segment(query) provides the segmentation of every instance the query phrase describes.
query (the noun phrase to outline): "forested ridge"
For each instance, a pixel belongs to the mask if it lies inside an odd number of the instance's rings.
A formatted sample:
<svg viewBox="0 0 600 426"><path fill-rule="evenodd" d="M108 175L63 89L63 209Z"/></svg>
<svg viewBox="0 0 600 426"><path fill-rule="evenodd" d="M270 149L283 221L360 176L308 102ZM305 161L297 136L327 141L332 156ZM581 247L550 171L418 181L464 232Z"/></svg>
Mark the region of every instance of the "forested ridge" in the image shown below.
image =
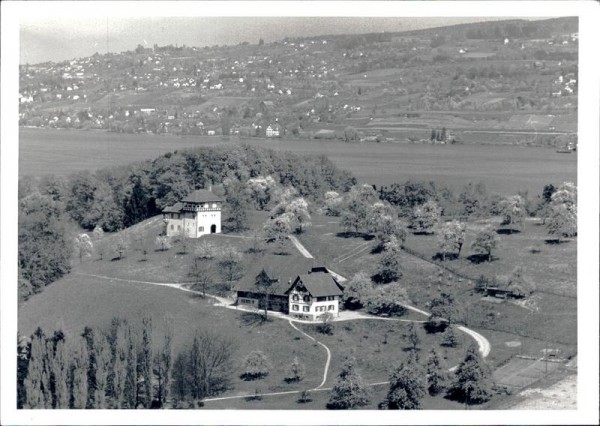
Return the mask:
<svg viewBox="0 0 600 426"><path fill-rule="evenodd" d="M111 232L129 227L159 213L164 208L180 200L195 189L212 187L214 193L226 197L225 221L232 208L243 210L251 205L243 194L244 186L250 179L269 176L281 187L294 187L300 196L314 202L331 190L346 192L357 181L349 172L341 171L326 156L304 156L245 145L246 146L202 148L168 153L153 160L91 172L78 173L66 178L48 176L39 180L24 178L19 181L19 292L21 300L40 291L47 285L69 272L72 249L71 241L80 226L87 231L96 228Z"/></svg>

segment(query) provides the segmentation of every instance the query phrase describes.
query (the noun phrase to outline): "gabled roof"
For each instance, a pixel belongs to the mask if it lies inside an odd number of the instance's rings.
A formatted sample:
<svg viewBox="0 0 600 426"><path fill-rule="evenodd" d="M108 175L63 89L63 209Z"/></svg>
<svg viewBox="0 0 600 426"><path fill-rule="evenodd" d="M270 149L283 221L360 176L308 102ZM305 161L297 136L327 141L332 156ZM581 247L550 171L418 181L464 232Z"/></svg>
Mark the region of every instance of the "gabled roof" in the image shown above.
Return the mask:
<svg viewBox="0 0 600 426"><path fill-rule="evenodd" d="M343 295L343 288L325 268L314 268L310 273L299 275L287 292L288 293L300 283L307 289L311 296L315 297L332 296L339 296Z"/></svg>
<svg viewBox="0 0 600 426"><path fill-rule="evenodd" d="M183 207L183 204L179 202L178 202L173 205L173 206L167 207L161 212L165 213L180 213Z"/></svg>
<svg viewBox="0 0 600 426"><path fill-rule="evenodd" d="M225 200L220 197L215 195L210 191L204 189L200 189L193 192L186 197L181 201L184 203L195 203L216 202L222 202Z"/></svg>
<svg viewBox="0 0 600 426"><path fill-rule="evenodd" d="M256 278L261 272L264 269L267 274L271 279L276 280L271 287L270 294L279 295L284 296L298 275L307 273L313 267L313 260L298 256L286 255L288 256L269 256L268 264L264 264L259 261L253 262L246 271L243 278L238 282L234 288L235 291L242 291L259 292L255 284Z"/></svg>

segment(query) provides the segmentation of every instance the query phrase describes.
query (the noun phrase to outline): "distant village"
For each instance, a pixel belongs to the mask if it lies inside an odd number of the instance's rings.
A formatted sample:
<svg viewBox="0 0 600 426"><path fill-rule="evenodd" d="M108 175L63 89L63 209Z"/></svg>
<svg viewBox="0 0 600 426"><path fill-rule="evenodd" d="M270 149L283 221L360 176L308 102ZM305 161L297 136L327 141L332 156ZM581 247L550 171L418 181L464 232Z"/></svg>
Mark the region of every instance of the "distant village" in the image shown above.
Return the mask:
<svg viewBox="0 0 600 426"><path fill-rule="evenodd" d="M578 32L568 32L543 38L504 37L501 31L492 38L475 33L455 38L432 33L409 35L379 34L321 38L291 39L265 44L262 39L256 44L242 43L236 46L189 47L185 46L139 46L133 51L103 54L56 63L22 64L20 68L20 125L42 128L102 129L116 132L186 135L259 137L274 138L287 136L332 139L385 141L378 119L394 117L412 118L406 111L450 111L454 110L493 111L575 111L577 90L577 54ZM440 66L451 67L454 78L439 76ZM533 73L539 77L533 85L524 76ZM428 135L418 137L429 142Z"/></svg>

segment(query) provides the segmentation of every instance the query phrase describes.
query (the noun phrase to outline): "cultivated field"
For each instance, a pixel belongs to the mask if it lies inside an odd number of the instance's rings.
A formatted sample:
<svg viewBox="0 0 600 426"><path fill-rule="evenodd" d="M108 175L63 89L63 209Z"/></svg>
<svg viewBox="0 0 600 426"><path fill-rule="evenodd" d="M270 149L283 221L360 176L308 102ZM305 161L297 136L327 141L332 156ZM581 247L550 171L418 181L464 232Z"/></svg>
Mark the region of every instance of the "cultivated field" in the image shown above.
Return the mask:
<svg viewBox="0 0 600 426"><path fill-rule="evenodd" d="M554 149L510 146L462 145L448 145L442 146L402 144L348 144L341 142L284 139L278 140L255 139L241 140L236 137L225 140L219 137L182 137L146 135L133 135L99 132L22 129L20 130L19 153L19 176L54 174L64 175L83 170L91 170L154 158L158 155L171 151L194 147L244 143L304 154L326 154L338 167L351 171L360 181L383 185L410 180L434 180L459 190L468 182L484 182L489 190L503 194L512 194L522 190L528 190L530 194L539 194L547 183L559 184L564 181L577 182L577 155L557 154Z"/></svg>

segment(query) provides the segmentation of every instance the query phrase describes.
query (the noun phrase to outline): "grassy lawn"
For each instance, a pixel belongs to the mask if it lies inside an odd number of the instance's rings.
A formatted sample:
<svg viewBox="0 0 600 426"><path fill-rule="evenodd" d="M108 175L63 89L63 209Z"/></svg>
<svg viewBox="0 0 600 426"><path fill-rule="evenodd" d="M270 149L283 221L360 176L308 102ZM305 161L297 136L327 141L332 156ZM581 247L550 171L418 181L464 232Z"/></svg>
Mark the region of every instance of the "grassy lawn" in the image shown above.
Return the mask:
<svg viewBox="0 0 600 426"><path fill-rule="evenodd" d="M264 392L272 392L315 387L321 382L326 356L322 347L314 348L312 342L290 327L286 321L272 320L265 323L256 320L256 316L212 306L212 301L174 289L156 286L105 280L71 275L48 287L44 292L31 298L20 308L18 330L25 335L29 335L40 325L47 334L61 328L68 336L74 336L82 332L85 326L107 328L114 316L125 318L136 324L144 314L151 314L154 326L154 341L159 342L164 314L170 313L173 317L176 334L174 344L176 352L189 344L196 330L209 329L232 340L234 347L232 358L235 370L232 383L234 388L229 394L253 392L258 386ZM240 363L247 354L254 350L264 350L273 365L273 370L265 379L254 381L244 381L240 379ZM308 366L318 366L313 369L307 368L306 379L298 385L288 385L283 381L285 370L295 355Z"/></svg>
<svg viewBox="0 0 600 426"><path fill-rule="evenodd" d="M559 244L549 244L545 241L550 238L546 229L539 220L529 219L525 221L522 232L514 233L510 235L498 235L500 241L497 249L492 252L493 262L473 263L468 257L476 253L470 249L471 242L475 239L475 234L485 225L499 226L499 218L491 220L480 220L467 223L467 231L461 257L455 260L447 261L448 266L468 276L477 278L482 274L489 277L508 274L517 266L522 266L525 275L531 278L539 290L572 296L576 296L577 292L576 256L577 244L576 239ZM438 251L437 235L417 235L409 234L406 242L407 246L431 259Z"/></svg>
<svg viewBox="0 0 600 426"><path fill-rule="evenodd" d="M306 324L298 324L302 329L329 347L332 352L332 358L330 368L330 375L325 386L330 387L334 385L337 376L347 356L354 356L357 361L357 366L366 382L373 383L386 380L392 368L401 361L408 358L411 347L407 340L402 335L408 332L408 324L403 322L396 322L376 320L356 320L346 322L334 323L334 331L332 335L324 335L319 333L314 325ZM417 327L421 342L418 347L418 353L421 363L425 363L430 350L433 346L444 361L448 368L459 363L466 346L471 342L469 338L460 332L456 333L460 343L457 348L445 348L440 345L441 334L426 334L422 327Z"/></svg>

